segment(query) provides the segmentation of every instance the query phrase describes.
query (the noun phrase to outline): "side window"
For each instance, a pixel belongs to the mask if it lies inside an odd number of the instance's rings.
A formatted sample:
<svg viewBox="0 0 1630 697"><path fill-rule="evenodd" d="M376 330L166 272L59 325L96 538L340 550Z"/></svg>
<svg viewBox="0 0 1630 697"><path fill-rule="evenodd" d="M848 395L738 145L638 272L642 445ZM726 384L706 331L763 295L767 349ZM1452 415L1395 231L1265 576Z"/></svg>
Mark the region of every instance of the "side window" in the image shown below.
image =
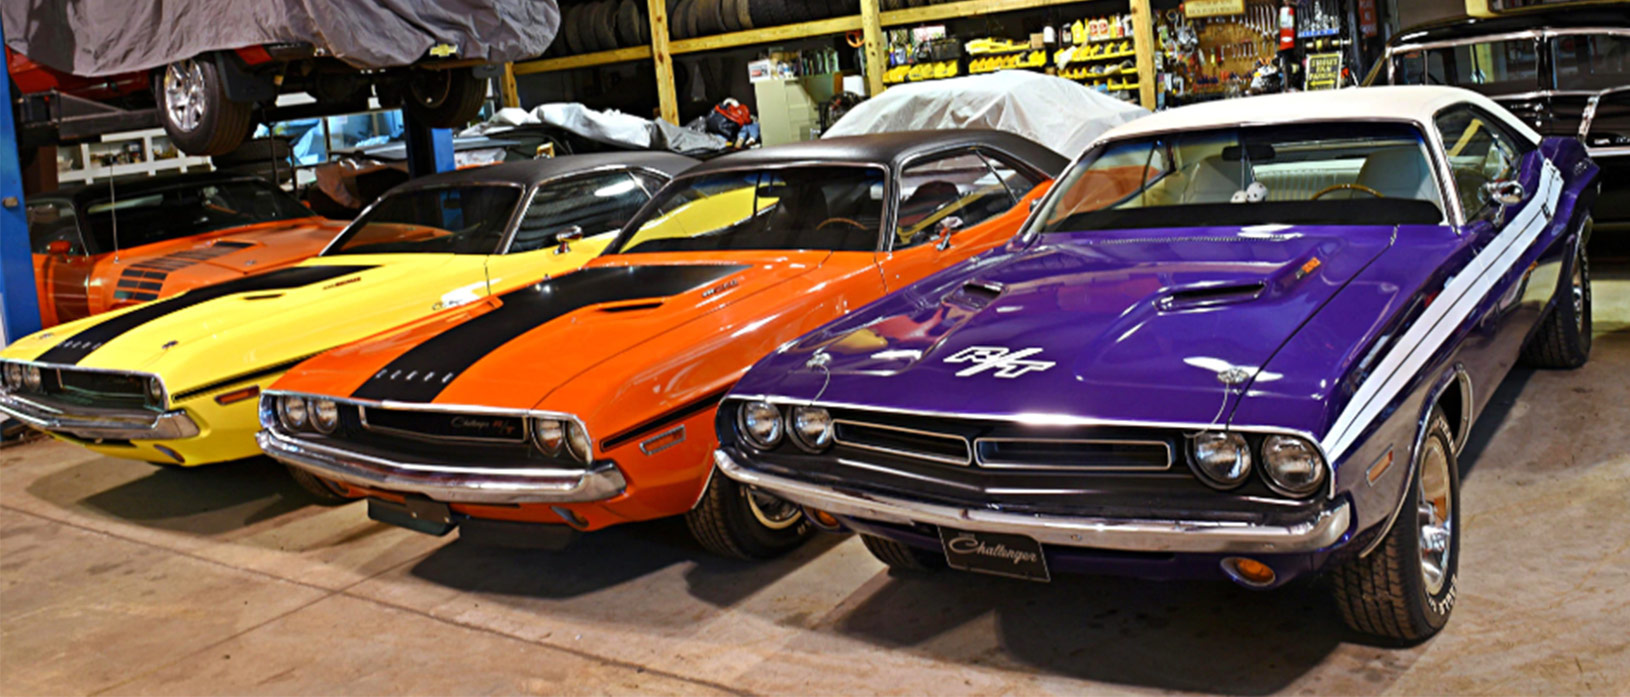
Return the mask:
<svg viewBox="0 0 1630 697"><path fill-rule="evenodd" d="M654 196L668 181L668 179L648 172L642 172L639 171L631 173L649 196Z"/></svg>
<svg viewBox="0 0 1630 697"><path fill-rule="evenodd" d="M1461 106L1440 113L1435 120L1441 135L1463 209L1470 219L1482 213L1485 206L1482 196L1483 185L1515 178L1521 157L1535 146L1511 134L1493 118L1469 107Z"/></svg>
<svg viewBox="0 0 1630 697"><path fill-rule="evenodd" d="M935 238L948 226L952 232L978 224L1013 207L1016 201L1005 182L978 153L965 153L913 164L902 171L894 249L903 249L922 244Z"/></svg>
<svg viewBox="0 0 1630 697"><path fill-rule="evenodd" d="M630 174L626 171L585 177L543 186L536 193L522 217L509 251L513 253L537 250L557 243L557 236L573 227L580 228L583 236L590 237L620 230L650 197Z"/></svg>
<svg viewBox="0 0 1630 697"><path fill-rule="evenodd" d="M69 242L69 253L73 255L83 255L87 253L77 226L77 219L71 202L64 200L41 199L28 201L26 215L32 253L37 254L48 254L51 243L61 241Z"/></svg>
<svg viewBox="0 0 1630 697"><path fill-rule="evenodd" d="M1554 37L1551 41L1554 54L1553 67L1556 87L1560 90L1582 90L1595 91L1623 85L1630 74L1630 34L1583 34Z"/></svg>
<svg viewBox="0 0 1630 697"><path fill-rule="evenodd" d="M1021 199L1043 181L1019 169L999 154L986 151L981 152L989 166L995 174L1007 187L1014 200Z"/></svg>

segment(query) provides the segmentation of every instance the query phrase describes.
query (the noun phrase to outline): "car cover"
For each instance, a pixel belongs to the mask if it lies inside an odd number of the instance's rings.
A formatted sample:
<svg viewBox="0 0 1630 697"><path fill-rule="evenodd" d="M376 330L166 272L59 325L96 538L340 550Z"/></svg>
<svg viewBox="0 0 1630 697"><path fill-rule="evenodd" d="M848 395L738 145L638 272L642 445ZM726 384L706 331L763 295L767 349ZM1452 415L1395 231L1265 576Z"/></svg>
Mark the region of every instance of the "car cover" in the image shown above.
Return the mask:
<svg viewBox="0 0 1630 697"><path fill-rule="evenodd" d="M308 43L357 68L374 69L407 65L425 58L432 47L447 43L455 48L451 57L499 62L527 59L541 54L554 38L561 20L556 0L197 0L4 0L0 6L7 46L37 62L69 74L97 77L150 69L205 52L276 43Z"/></svg>
<svg viewBox="0 0 1630 697"><path fill-rule="evenodd" d="M1020 134L1072 159L1081 154L1098 137L1115 126L1149 114L1148 110L1063 78L1022 71L1004 71L1000 73L914 83L892 87L879 96L857 105L822 135L832 137L915 130L988 128Z"/></svg>

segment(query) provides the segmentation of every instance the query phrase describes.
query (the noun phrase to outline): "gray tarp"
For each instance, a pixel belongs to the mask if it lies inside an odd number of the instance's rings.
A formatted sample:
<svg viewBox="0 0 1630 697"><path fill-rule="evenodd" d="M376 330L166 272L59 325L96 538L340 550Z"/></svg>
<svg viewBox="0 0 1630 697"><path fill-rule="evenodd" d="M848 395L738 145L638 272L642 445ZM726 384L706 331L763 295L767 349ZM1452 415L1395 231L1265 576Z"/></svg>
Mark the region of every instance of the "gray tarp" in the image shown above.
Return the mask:
<svg viewBox="0 0 1630 697"><path fill-rule="evenodd" d="M556 0L0 0L6 45L33 60L59 70L82 76L104 76L153 68L204 52L279 42L308 42L361 69L408 65L424 57L433 45L445 43L457 46L457 58L481 58L493 63L539 56L554 38L561 20Z"/></svg>

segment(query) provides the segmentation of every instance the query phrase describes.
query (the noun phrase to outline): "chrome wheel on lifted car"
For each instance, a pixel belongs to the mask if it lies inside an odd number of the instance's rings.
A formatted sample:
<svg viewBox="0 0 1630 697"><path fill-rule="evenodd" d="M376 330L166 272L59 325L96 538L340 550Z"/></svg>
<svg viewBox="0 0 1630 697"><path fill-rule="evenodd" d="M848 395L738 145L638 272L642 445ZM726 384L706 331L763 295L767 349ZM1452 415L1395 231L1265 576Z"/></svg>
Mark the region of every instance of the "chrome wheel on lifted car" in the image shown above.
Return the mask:
<svg viewBox="0 0 1630 697"><path fill-rule="evenodd" d="M162 69L154 82L160 120L168 136L179 149L192 155L219 155L237 148L248 135L252 124L252 104L235 102L227 98L224 83L216 64L206 56L176 61Z"/></svg>

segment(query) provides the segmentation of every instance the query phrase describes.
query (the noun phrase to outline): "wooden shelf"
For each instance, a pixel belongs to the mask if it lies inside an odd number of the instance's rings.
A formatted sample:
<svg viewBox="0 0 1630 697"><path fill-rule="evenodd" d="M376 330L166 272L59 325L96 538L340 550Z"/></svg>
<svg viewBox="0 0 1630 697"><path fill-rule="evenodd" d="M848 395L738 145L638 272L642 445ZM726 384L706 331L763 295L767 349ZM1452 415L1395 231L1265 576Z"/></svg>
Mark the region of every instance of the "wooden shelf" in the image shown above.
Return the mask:
<svg viewBox="0 0 1630 697"><path fill-rule="evenodd" d="M514 63L512 72L516 75L523 75L605 65L652 58L653 53L650 46L636 46L628 48Z"/></svg>
<svg viewBox="0 0 1630 697"><path fill-rule="evenodd" d="M858 15L853 15L793 24L671 41L670 47L673 54L691 53L792 40L858 31L862 29L862 18Z"/></svg>

